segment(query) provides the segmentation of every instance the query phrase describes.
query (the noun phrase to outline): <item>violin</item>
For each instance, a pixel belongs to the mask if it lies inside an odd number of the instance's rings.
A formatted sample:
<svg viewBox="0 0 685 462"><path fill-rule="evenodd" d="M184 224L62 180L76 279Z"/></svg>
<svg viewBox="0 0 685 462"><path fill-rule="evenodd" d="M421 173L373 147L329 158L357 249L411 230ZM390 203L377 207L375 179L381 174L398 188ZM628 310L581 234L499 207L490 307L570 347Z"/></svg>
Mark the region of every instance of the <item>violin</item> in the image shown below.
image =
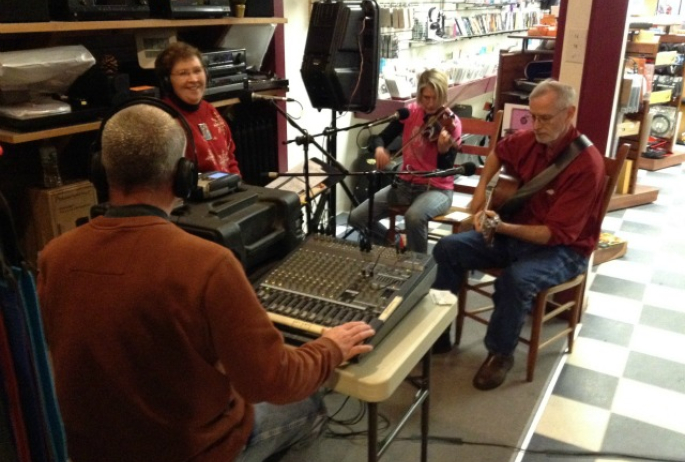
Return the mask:
<svg viewBox="0 0 685 462"><path fill-rule="evenodd" d="M432 142L437 142L437 141L442 130L447 130L450 134L456 127L457 117L448 107L444 107L436 113L428 118L422 131L422 134L425 139Z"/></svg>
<svg viewBox="0 0 685 462"><path fill-rule="evenodd" d="M457 115L453 113L448 107L443 107L432 115L427 117L421 130L417 131L414 136L392 155L392 159L397 158L411 141L420 135L426 140L432 142L437 142L441 132L443 129L451 133L455 130L457 121ZM454 140L453 138L451 146L458 147L459 145L459 140Z"/></svg>

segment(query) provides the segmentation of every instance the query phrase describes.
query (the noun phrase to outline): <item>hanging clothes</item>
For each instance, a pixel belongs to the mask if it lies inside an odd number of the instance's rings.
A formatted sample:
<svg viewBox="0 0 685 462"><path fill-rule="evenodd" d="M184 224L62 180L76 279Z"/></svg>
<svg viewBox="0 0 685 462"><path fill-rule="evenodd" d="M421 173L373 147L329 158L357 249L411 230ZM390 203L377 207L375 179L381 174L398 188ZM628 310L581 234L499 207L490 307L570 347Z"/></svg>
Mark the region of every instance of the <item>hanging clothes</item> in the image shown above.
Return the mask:
<svg viewBox="0 0 685 462"><path fill-rule="evenodd" d="M3 441L8 456L19 462L66 462L67 457L65 434L54 388L54 383L49 364L47 347L45 343L40 310L33 276L26 265L19 249L11 213L4 197L0 193L0 263L1 267L0 288L0 364L2 368L2 412L0 422L9 422L12 428L11 440Z"/></svg>

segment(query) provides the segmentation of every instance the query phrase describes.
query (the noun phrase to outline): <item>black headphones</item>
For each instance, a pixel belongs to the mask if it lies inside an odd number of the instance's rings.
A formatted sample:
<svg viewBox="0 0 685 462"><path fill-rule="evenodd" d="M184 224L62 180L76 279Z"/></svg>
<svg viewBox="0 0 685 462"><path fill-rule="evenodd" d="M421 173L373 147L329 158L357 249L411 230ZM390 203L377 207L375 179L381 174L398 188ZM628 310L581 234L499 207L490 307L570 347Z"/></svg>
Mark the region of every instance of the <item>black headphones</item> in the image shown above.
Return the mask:
<svg viewBox="0 0 685 462"><path fill-rule="evenodd" d="M157 76L160 84L160 88L162 92L162 96L166 96L174 94L173 85L172 87L170 75L165 69L156 69ZM200 60L206 80L208 84L209 76L207 66L203 58Z"/></svg>
<svg viewBox="0 0 685 462"><path fill-rule="evenodd" d="M108 187L105 169L102 163L101 153L102 145L102 135L106 124L113 115L122 110L133 105L144 104L159 108L178 120L185 131L187 142L191 148L193 161L183 156L178 160L174 176L173 191L176 196L186 200L197 188L198 178L197 153L192 130L183 115L174 107L157 98L143 96L129 99L118 105L102 120L97 137L91 148L92 153L90 171L90 180L95 186L99 198L106 200L108 193Z"/></svg>
<svg viewBox="0 0 685 462"><path fill-rule="evenodd" d="M435 7L430 7L428 14L428 21L430 30L435 30L436 36L441 37L444 35L444 16L442 12L439 8ZM433 12L435 11L437 15L436 19L433 19Z"/></svg>

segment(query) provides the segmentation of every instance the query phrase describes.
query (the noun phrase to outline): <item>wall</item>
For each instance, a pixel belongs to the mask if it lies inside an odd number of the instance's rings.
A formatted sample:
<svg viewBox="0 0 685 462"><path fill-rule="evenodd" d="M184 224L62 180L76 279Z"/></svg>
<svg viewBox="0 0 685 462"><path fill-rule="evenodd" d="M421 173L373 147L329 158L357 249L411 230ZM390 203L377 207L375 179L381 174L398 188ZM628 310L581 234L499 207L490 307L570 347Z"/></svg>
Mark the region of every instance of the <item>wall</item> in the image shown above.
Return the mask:
<svg viewBox="0 0 685 462"><path fill-rule="evenodd" d="M294 98L302 104L302 110L297 103L287 103L289 115L298 118L296 122L310 134L319 134L332 125L333 111L314 109L310 103L300 73L306 38L306 33L309 23L309 3L301 0L284 0L284 11L288 22L285 26L285 58L286 76L289 80L289 97ZM464 54L481 47L495 48L497 44L501 47L520 47L520 40L506 39L503 35L499 41L491 38L479 39L472 39L461 42L457 45L442 45L422 47L420 50L432 60L442 61L462 48ZM340 132L337 137L337 159L349 169L364 145L369 132L356 129L348 132ZM474 116L481 117L485 116L484 105L494 97L491 93L477 98L459 102L463 104L473 105ZM290 168L303 160L303 147L291 142L288 146L288 164ZM366 121L354 118L350 113L336 114L335 126L339 128L343 128ZM338 188L336 205L338 213L349 210L350 202L342 189ZM287 138L291 141L302 134L290 125L287 131ZM308 154L323 157L316 147L311 146ZM383 126L371 129L373 133L379 132ZM353 184L352 178L347 178L348 186ZM323 145L323 137L315 138Z"/></svg>
<svg viewBox="0 0 685 462"><path fill-rule="evenodd" d="M561 5L561 23L560 32L564 38L557 45L562 47L562 55L554 58L560 63L559 80L572 84L577 89L579 96L577 120L577 127L590 138L602 153L612 154L614 143L613 136L616 114L616 104L624 53L627 22L626 20L629 0L613 0L611 8L607 8L605 0L568 0ZM585 49L581 52L577 51L581 48Z"/></svg>

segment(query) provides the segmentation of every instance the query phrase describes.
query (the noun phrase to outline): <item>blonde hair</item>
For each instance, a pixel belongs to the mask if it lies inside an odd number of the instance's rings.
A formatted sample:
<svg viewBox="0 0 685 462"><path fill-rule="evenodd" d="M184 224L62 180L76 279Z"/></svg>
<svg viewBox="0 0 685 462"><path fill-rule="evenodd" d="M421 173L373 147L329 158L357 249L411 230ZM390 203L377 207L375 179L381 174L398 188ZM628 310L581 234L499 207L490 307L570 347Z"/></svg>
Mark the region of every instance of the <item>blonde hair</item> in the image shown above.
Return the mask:
<svg viewBox="0 0 685 462"><path fill-rule="evenodd" d="M448 79L447 75L441 71L434 68L425 70L419 77L417 87L417 99L421 94L423 89L429 87L434 90L435 94L440 105L444 105L447 101Z"/></svg>

